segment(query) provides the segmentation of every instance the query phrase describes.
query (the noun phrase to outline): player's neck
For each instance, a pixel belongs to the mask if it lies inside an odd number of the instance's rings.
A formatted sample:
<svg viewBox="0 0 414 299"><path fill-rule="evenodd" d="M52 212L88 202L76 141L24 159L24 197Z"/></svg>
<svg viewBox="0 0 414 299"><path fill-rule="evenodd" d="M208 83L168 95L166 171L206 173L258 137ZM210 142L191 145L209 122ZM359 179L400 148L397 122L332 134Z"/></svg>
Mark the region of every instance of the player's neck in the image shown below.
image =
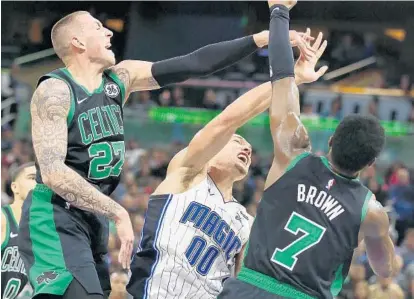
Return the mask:
<svg viewBox="0 0 414 299"><path fill-rule="evenodd" d="M101 65L97 65L88 61L76 61L73 63L69 64L66 68L77 83L85 87L89 92L93 92L95 90L99 88L102 83L102 76L103 68Z"/></svg>
<svg viewBox="0 0 414 299"><path fill-rule="evenodd" d="M21 218L21 214L23 203L24 201L16 197L15 196L14 201L10 206L13 212L16 222L19 223Z"/></svg>
<svg viewBox="0 0 414 299"><path fill-rule="evenodd" d="M223 197L224 201L228 202L232 201L233 195L233 181L229 176L225 176L214 174L210 174L210 177L213 181Z"/></svg>
<svg viewBox="0 0 414 299"><path fill-rule="evenodd" d="M327 154L327 158L329 162L330 166L334 172L346 178L353 179L357 178L359 174L359 172L350 172L344 171L335 165L332 161L331 155L330 152Z"/></svg>

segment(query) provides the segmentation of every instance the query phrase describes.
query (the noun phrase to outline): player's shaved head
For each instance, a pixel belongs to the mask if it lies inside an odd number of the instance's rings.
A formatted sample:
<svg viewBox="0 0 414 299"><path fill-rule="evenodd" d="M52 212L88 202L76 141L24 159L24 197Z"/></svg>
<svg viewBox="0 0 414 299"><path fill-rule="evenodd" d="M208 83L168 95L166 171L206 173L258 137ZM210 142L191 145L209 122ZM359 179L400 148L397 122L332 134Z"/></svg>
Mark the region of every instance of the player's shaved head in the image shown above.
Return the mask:
<svg viewBox="0 0 414 299"><path fill-rule="evenodd" d="M77 11L66 16L61 19L57 22L55 24L52 29L51 34L51 38L53 47L56 53L61 60L65 62L70 54L71 44L71 34L74 27L74 23L75 23L78 16L85 14L90 14L86 11Z"/></svg>

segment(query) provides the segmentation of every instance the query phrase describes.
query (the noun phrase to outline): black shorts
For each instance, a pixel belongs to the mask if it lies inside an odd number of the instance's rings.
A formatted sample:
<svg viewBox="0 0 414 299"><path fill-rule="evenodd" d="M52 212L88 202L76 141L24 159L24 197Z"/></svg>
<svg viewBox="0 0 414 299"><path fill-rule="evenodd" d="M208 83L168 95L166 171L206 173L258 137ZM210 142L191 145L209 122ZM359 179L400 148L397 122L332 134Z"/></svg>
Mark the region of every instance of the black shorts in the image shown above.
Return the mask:
<svg viewBox="0 0 414 299"><path fill-rule="evenodd" d="M110 292L109 265L107 261L107 246L109 230L109 226L106 219L82 211L69 206L50 189L45 185L37 184L24 203L22 213L19 230L18 245L20 254L24 262L27 274L34 291L34 296L40 294L63 295L74 277L89 294L102 294Z"/></svg>
<svg viewBox="0 0 414 299"><path fill-rule="evenodd" d="M225 281L224 286L222 291L216 299L259 299L287 299L288 297L279 296L268 292L255 286L237 279L233 278L229 278Z"/></svg>

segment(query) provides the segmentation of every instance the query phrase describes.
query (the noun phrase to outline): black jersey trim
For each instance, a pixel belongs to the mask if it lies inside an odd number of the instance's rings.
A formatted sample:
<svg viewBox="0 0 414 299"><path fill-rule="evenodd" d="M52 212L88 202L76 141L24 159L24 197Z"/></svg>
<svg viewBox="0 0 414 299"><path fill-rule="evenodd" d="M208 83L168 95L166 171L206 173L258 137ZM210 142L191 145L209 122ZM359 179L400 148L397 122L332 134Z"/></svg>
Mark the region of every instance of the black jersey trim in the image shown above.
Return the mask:
<svg viewBox="0 0 414 299"><path fill-rule="evenodd" d="M122 107L123 107L125 103L126 99L126 88L124 84L120 78L119 78L117 74L110 69L108 70L108 75L111 79L115 81L115 83L119 86L121 90L122 100L121 99Z"/></svg>
<svg viewBox="0 0 414 299"><path fill-rule="evenodd" d="M74 78L70 72L67 68L61 68L60 70L66 75L77 85L89 96L91 96L94 94L103 92L104 83L104 79L102 76L102 81L99 87L97 88L92 92L90 92Z"/></svg>
<svg viewBox="0 0 414 299"><path fill-rule="evenodd" d="M6 219L6 237L4 241L2 243L1 248L2 252L3 250L7 245L9 241L10 233L10 226L8 216L5 210L5 207L2 207L2 213L5 215Z"/></svg>
<svg viewBox="0 0 414 299"><path fill-rule="evenodd" d="M71 122L72 123L75 112L75 104L74 93L70 84L67 80L62 77L58 75L53 73L50 73L46 75L48 77L57 79L63 81L69 87L70 91L70 97L71 99L70 106L67 118L67 126L70 126Z"/></svg>

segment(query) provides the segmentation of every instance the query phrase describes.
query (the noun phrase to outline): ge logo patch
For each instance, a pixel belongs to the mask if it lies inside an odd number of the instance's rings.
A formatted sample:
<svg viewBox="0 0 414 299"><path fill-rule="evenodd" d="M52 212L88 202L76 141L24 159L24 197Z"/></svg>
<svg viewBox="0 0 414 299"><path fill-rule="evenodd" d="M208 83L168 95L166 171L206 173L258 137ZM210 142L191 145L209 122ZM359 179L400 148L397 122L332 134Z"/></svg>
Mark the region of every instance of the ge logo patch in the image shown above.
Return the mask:
<svg viewBox="0 0 414 299"><path fill-rule="evenodd" d="M116 84L112 83L107 83L104 87L105 94L110 97L113 98L117 97L119 95L120 91L119 87Z"/></svg>

